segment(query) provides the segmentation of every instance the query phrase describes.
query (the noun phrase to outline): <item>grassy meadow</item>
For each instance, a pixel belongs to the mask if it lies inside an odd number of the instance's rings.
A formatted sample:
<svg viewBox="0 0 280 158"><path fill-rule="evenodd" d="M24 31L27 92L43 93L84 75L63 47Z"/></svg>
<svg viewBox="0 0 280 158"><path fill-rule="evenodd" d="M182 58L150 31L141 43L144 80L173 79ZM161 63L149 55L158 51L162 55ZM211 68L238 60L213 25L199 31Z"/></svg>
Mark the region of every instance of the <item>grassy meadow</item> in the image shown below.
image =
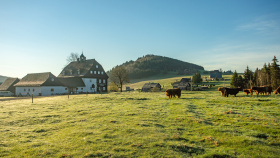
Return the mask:
<svg viewBox="0 0 280 158"><path fill-rule="evenodd" d="M241 92L236 96L222 97L217 89L219 84L223 86L224 82L217 82L215 87L206 91L182 91L182 97L169 99L165 96L164 92L144 93L136 91L132 92L101 94L77 95L63 96L42 97L33 99L35 103L31 103L31 99L7 100L0 100L0 157L210 157L279 157L280 153L280 95L262 96L247 96ZM177 78L160 80L166 87ZM137 82L129 86L137 88Z"/></svg>

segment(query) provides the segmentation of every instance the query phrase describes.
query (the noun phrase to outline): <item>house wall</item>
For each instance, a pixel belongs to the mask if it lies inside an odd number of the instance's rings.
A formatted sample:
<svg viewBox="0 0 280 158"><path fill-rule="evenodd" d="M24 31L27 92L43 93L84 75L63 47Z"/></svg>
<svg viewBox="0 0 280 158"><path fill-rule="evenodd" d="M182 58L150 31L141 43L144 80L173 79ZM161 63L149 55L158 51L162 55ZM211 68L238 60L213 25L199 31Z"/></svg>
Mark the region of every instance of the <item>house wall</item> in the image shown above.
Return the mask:
<svg viewBox="0 0 280 158"><path fill-rule="evenodd" d="M68 89L67 87L59 86L43 86L42 89L42 96L57 95L61 94L65 94L68 93ZM53 92L52 90L53 88Z"/></svg>
<svg viewBox="0 0 280 158"><path fill-rule="evenodd" d="M45 86L41 87L16 87L16 95L20 95L20 94L24 96L29 95L40 96L40 95L44 96L57 95L62 94L66 94L68 91L69 90L65 88L67 87L59 86Z"/></svg>
<svg viewBox="0 0 280 158"><path fill-rule="evenodd" d="M83 81L85 85L85 87L78 87L78 91L87 92L91 93L96 92L97 88L96 90L97 86L97 79L95 78L82 78ZM92 86L94 83L95 88L92 88ZM83 88L83 90L80 89Z"/></svg>
<svg viewBox="0 0 280 158"><path fill-rule="evenodd" d="M16 95L20 95L27 96L25 95L30 95L34 94L32 95L37 96L39 95L40 92L41 94L41 87L16 87Z"/></svg>

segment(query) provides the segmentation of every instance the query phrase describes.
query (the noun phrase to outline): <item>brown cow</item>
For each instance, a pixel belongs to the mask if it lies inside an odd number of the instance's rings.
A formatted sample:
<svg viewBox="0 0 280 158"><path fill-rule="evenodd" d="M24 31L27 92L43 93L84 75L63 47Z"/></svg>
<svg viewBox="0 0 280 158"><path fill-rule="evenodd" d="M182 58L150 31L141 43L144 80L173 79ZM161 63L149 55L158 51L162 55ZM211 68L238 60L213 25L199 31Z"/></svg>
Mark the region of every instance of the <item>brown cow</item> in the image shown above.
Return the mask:
<svg viewBox="0 0 280 158"><path fill-rule="evenodd" d="M251 89L255 91L257 96L260 94L263 94L267 92L267 88L265 87L252 87Z"/></svg>
<svg viewBox="0 0 280 158"><path fill-rule="evenodd" d="M280 86L274 91L274 95L275 94L279 93L280 95Z"/></svg>
<svg viewBox="0 0 280 158"><path fill-rule="evenodd" d="M180 88L176 88L174 89L167 89L165 92L166 96L168 96L170 98L174 97L174 99L177 94L178 98L182 97L181 96L181 89Z"/></svg>
<svg viewBox="0 0 280 158"><path fill-rule="evenodd" d="M224 96L224 93L225 87L220 87L219 86L218 91L220 91L222 96Z"/></svg>
<svg viewBox="0 0 280 158"><path fill-rule="evenodd" d="M265 87L266 88L265 91L266 89L265 94L267 94L271 95L272 89L272 87L270 86L262 86L260 87Z"/></svg>
<svg viewBox="0 0 280 158"><path fill-rule="evenodd" d="M242 91L242 89L240 88L225 88L224 92L224 96L227 97L228 97L229 93L230 95L234 95L236 98L236 94L240 91Z"/></svg>
<svg viewBox="0 0 280 158"><path fill-rule="evenodd" d="M243 89L243 93L244 91L248 96L249 92L252 96L253 94L253 90L251 89Z"/></svg>

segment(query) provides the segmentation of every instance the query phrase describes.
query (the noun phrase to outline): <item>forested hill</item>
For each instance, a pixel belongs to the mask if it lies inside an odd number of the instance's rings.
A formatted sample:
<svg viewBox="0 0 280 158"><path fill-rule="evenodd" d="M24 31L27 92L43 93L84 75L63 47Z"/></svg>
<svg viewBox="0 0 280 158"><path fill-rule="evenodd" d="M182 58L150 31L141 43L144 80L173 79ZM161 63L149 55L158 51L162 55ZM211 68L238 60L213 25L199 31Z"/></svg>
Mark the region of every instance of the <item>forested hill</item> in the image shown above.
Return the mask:
<svg viewBox="0 0 280 158"><path fill-rule="evenodd" d="M123 66L127 69L128 73L130 79L134 79L150 77L154 75L162 74L166 74L170 72L175 72L179 74L180 75L187 74L191 74L196 72L200 70L204 70L205 69L201 66L194 64L167 57L160 56L154 55L147 55L137 59L136 61L129 61L121 65L122 66Z"/></svg>

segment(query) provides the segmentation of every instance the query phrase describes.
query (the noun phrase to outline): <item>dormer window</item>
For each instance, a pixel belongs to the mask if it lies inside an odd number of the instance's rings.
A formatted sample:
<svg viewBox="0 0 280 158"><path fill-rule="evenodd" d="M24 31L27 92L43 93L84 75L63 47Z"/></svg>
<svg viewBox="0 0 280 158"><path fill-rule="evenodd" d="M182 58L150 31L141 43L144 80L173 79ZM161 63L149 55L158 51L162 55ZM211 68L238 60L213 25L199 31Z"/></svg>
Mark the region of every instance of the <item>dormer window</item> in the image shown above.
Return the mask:
<svg viewBox="0 0 280 158"><path fill-rule="evenodd" d="M98 65L96 65L96 68L98 68Z"/></svg>

